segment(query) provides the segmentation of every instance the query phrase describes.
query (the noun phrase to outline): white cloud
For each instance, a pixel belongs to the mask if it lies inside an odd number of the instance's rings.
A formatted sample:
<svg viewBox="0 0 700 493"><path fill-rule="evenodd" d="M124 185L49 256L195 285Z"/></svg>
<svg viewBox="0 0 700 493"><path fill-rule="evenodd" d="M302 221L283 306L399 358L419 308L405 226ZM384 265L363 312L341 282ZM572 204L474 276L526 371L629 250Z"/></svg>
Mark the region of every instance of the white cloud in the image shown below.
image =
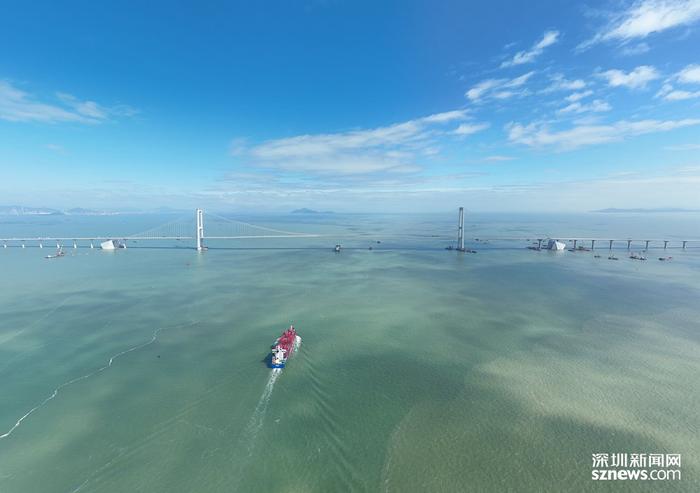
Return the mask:
<svg viewBox="0 0 700 493"><path fill-rule="evenodd" d="M583 89L586 85L585 81L581 80L582 79L569 80L564 77L563 74L555 74L550 78L553 83L541 92L548 93L563 90L578 90Z"/></svg>
<svg viewBox="0 0 700 493"><path fill-rule="evenodd" d="M599 42L612 41L627 42L634 39L645 38L651 34L660 32L677 27L691 25L700 19L700 0L637 0L625 10L612 14L609 23L591 39L579 45L579 49L585 49Z"/></svg>
<svg viewBox="0 0 700 493"><path fill-rule="evenodd" d="M422 118L422 121L429 123L443 123L452 121L457 120L462 120L466 118L470 110L462 109L464 110L456 110L435 114Z"/></svg>
<svg viewBox="0 0 700 493"><path fill-rule="evenodd" d="M543 53L544 49L556 43L560 33L555 30L544 32L542 39L536 43L528 50L516 53L511 60L504 61L501 65L501 68L524 64L533 62L535 59Z"/></svg>
<svg viewBox="0 0 700 493"><path fill-rule="evenodd" d="M93 101L82 101L71 95L63 93L57 93L57 103L41 102L31 95L15 87L9 82L0 80L0 119L16 122L39 122L46 123L73 122L94 124L106 121L110 115L118 115L131 116L137 111L125 106L119 106L111 108L104 107Z"/></svg>
<svg viewBox="0 0 700 493"><path fill-rule="evenodd" d="M700 84L700 65L696 64L692 64L687 66L677 74L677 78L679 82L684 83L689 83Z"/></svg>
<svg viewBox="0 0 700 493"><path fill-rule="evenodd" d="M662 98L668 101L677 101L691 99L700 97L700 91L691 91L675 89L669 82L666 82L658 92L657 91L656 98Z"/></svg>
<svg viewBox="0 0 700 493"><path fill-rule="evenodd" d="M610 105L606 102L602 100L598 99L588 104L583 104L579 101L573 102L567 106L558 110L558 113L562 114L573 113L578 114L586 112L604 112L608 111L612 109Z"/></svg>
<svg viewBox="0 0 700 493"><path fill-rule="evenodd" d="M657 92L656 97L664 99L668 101L677 101L698 98L700 98L700 90L691 91L683 89L676 89L671 83L672 79L683 84L700 84L700 65L692 64L687 66L672 77L666 80L661 89Z"/></svg>
<svg viewBox="0 0 700 493"><path fill-rule="evenodd" d="M644 65L637 67L629 73L615 69L606 71L599 74L599 76L607 80L609 86L614 87L624 86L634 89L646 87L647 83L660 77L660 76L655 67Z"/></svg>
<svg viewBox="0 0 700 493"><path fill-rule="evenodd" d="M572 93L564 99L569 102L575 102L580 100L593 94L593 90L587 90L585 91Z"/></svg>
<svg viewBox="0 0 700 493"><path fill-rule="evenodd" d="M512 79L503 84L502 87L509 88L515 88L523 86L534 74L534 71L530 71L518 77Z"/></svg>
<svg viewBox="0 0 700 493"><path fill-rule="evenodd" d="M464 124L451 131L444 128L447 123L467 119L468 110L454 110L387 126L364 130L356 130L337 133L306 135L271 140L244 150L240 148L240 141L236 141L236 155L246 158L256 167L313 175L331 175L342 176L378 173L412 173L421 169L415 162L418 158L429 159L440 151L435 144L438 137L450 134L466 135L486 128L488 124Z"/></svg>
<svg viewBox="0 0 700 493"><path fill-rule="evenodd" d="M466 92L465 95L467 98L473 101L477 101L481 99L487 92L494 88L499 87L503 83L504 79L488 79L478 83Z"/></svg>
<svg viewBox="0 0 700 493"><path fill-rule="evenodd" d="M670 101L687 100L685 99L700 98L700 91L693 91L677 90L673 90L663 95L663 98Z"/></svg>
<svg viewBox="0 0 700 493"><path fill-rule="evenodd" d="M462 123L455 129L453 133L457 135L464 136L473 134L488 128L490 125L486 123L478 124L474 124Z"/></svg>
<svg viewBox="0 0 700 493"><path fill-rule="evenodd" d="M506 99L526 93L522 90L514 91L510 89L519 89L534 75L535 71L530 71L520 76L510 79L487 79L475 85L465 93L465 97L474 102L478 102L490 97L498 99Z"/></svg>
<svg viewBox="0 0 700 493"><path fill-rule="evenodd" d="M634 56L646 53L651 50L648 44L644 42L642 42L632 46L625 46L620 50L620 54L627 56Z"/></svg>
<svg viewBox="0 0 700 493"><path fill-rule="evenodd" d="M551 147L563 150L570 150L586 146L618 141L629 137L652 133L669 131L678 128L700 124L700 119L685 119L668 121L652 120L628 121L624 120L606 125L585 125L573 127L567 130L551 131L547 125L535 123L524 125L517 123L511 123L506 126L510 142L536 148Z"/></svg>

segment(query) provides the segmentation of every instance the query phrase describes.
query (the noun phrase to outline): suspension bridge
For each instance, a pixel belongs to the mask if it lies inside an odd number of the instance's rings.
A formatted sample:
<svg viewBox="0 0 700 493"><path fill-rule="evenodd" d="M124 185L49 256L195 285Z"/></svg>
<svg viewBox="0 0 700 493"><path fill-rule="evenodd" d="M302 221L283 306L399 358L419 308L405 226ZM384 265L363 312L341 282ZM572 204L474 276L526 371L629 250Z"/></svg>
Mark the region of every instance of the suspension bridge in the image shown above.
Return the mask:
<svg viewBox="0 0 700 493"><path fill-rule="evenodd" d="M205 213L203 209L196 209L194 214L188 214L171 221L135 234L127 235L66 235L20 236L0 238L2 248L15 247L40 247L56 245L57 250L66 247L80 248L100 248L103 242L116 241L122 249L140 242L160 241L191 242L192 248L201 251L208 250L207 241L266 239L302 239L323 238L336 240L353 239L374 240L378 238L400 240L432 240L444 244L449 241L448 249L463 252L475 251L465 247L464 208L460 207L456 230L452 235L447 231L431 234L423 232L403 233L369 232L350 232L346 231L315 233L291 231L253 224L212 213ZM541 250L548 240L564 241L572 250L593 250L604 245L610 250L614 248L637 248L647 250L651 248L676 248L685 249L691 246L700 247L700 239L685 240L662 238L598 237L550 236L508 237L491 236L470 239L470 245L484 247L488 244L507 243L525 243L534 249Z"/></svg>
<svg viewBox="0 0 700 493"><path fill-rule="evenodd" d="M349 239L370 239L383 238L418 239L453 240L454 236L443 234L359 232L345 231L316 233L292 231L254 224L226 217L213 213L205 213L203 209L196 209L194 214L189 214L138 233L126 235L121 234L65 235L19 236L0 238L0 245L5 248L12 247L37 247L41 248L54 246L58 249L69 247L78 248L100 248L102 243L115 241L122 249L143 242L191 242L192 247L198 251L207 250L209 241L220 243L224 240L285 239L305 239L322 238L338 240Z"/></svg>

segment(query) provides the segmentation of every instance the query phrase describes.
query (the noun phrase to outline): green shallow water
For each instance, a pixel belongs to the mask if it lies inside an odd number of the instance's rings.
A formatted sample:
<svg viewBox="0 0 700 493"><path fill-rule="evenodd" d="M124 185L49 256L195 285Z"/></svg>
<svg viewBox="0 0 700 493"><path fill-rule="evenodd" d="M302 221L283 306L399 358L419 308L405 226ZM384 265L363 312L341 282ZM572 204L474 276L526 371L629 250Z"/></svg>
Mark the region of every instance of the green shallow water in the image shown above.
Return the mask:
<svg viewBox="0 0 700 493"><path fill-rule="evenodd" d="M9 248L0 252L3 288L0 298L0 434L6 433L29 409L40 406L0 441L0 488L1 492L377 491L650 491L649 484L628 482L592 483L591 452L681 453L683 481L653 483L654 491L698 491L700 487L700 384L700 254L675 251L673 263L620 261L612 262L583 254L488 250L470 256L437 250L347 250L338 255L328 250L212 250L201 255L189 250L130 249L113 253L80 249L59 260L43 260L42 250ZM282 373L274 377L262 362L269 344L292 321L303 338L301 349Z"/></svg>

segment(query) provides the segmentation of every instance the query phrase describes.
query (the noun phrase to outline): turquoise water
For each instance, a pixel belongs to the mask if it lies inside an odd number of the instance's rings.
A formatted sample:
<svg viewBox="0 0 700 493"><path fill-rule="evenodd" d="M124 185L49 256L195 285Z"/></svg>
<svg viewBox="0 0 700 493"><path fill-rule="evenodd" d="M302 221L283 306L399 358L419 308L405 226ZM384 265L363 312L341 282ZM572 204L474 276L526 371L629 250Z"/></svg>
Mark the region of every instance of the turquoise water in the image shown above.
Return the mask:
<svg viewBox="0 0 700 493"><path fill-rule="evenodd" d="M214 249L201 254L182 248L131 248L113 253L80 248L60 259L44 260L47 248L0 248L0 396L0 492L356 491L698 491L700 487L700 384L700 249L672 250L672 262L657 262L662 250L651 252L648 262L634 262L619 249L617 263L585 253L530 252L521 245L479 245L476 256L445 251L443 240L387 240L367 250L368 241L352 241L340 255L330 251L334 241L314 239L254 243L269 249ZM624 227L627 234L684 237L700 230L698 216L532 216L476 215L467 217L469 236L532 234L608 234ZM592 452L681 453L682 481L593 483L590 478ZM293 227L301 231L368 231L453 231L453 218L422 216L329 216L321 218L267 218L269 225ZM0 227L10 236L43 227L75 234L120 227L124 236L159 223L162 217L112 218L47 218L5 221ZM304 339L300 350L282 373L274 374L262 363L270 343L291 322Z"/></svg>

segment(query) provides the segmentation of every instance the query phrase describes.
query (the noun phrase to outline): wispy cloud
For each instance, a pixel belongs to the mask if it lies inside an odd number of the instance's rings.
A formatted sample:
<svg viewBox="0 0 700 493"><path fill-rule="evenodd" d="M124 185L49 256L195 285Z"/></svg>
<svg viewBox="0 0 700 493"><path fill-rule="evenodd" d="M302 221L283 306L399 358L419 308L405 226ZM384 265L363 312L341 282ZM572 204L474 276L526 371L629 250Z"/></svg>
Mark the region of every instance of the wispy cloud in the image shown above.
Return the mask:
<svg viewBox="0 0 700 493"><path fill-rule="evenodd" d="M516 159L515 158L511 156L499 155L491 155L493 156L488 156L484 158L483 157L483 161L488 162L501 162L508 161Z"/></svg>
<svg viewBox="0 0 700 493"><path fill-rule="evenodd" d="M512 79L486 79L476 84L465 93L466 98L473 102L479 102L483 100L491 98L498 99L506 99L526 93L521 89L530 78L534 75L535 71L531 71Z"/></svg>
<svg viewBox="0 0 700 493"><path fill-rule="evenodd" d="M613 108L608 103L599 99L597 99L587 104L584 104L579 101L573 102L565 107L558 110L558 114L579 114L587 112L604 112L609 111Z"/></svg>
<svg viewBox="0 0 700 493"><path fill-rule="evenodd" d="M624 56L634 56L643 54L649 52L650 48L648 44L643 42L633 45L623 46L621 50L620 49L620 54Z"/></svg>
<svg viewBox="0 0 700 493"><path fill-rule="evenodd" d="M470 135L481 131L487 129L490 125L486 123L476 124L462 123L452 132L457 135L464 136Z"/></svg>
<svg viewBox="0 0 700 493"><path fill-rule="evenodd" d="M668 101L678 101L690 99L699 98L700 96L700 90L695 91L691 91L680 89L675 89L670 83L665 83L656 95L656 97L662 98Z"/></svg>
<svg viewBox="0 0 700 493"><path fill-rule="evenodd" d="M587 91L576 92L571 94L565 98L566 101L571 102L575 102L592 95L594 91L590 90L585 90Z"/></svg>
<svg viewBox="0 0 700 493"><path fill-rule="evenodd" d="M527 125L516 123L511 123L506 126L509 142L537 148L545 148L549 147L561 150L572 150L581 147L623 140L626 138L645 134L670 131L679 128L700 124L700 119L684 119L682 120L648 120L630 121L624 120L606 125L585 125L575 126L567 130L553 131L545 124L534 123Z"/></svg>
<svg viewBox="0 0 700 493"><path fill-rule="evenodd" d="M696 64L692 64L687 66L677 74L677 78L679 82L683 83L687 83L700 84L700 65Z"/></svg>
<svg viewBox="0 0 700 493"><path fill-rule="evenodd" d="M681 84L695 85L700 84L700 65L692 64L687 66L672 77L666 80L662 87L655 96L670 101L677 101L691 99L700 97L700 90L676 89L672 83L674 81Z"/></svg>
<svg viewBox="0 0 700 493"><path fill-rule="evenodd" d="M535 43L529 50L521 51L515 54L512 59L505 61L501 64L501 68L524 64L534 62L535 59L543 53L544 49L556 43L559 37L559 31L553 30L544 32L542 39Z"/></svg>
<svg viewBox="0 0 700 493"><path fill-rule="evenodd" d="M428 159L440 151L435 142L437 138L455 134L463 136L487 128L485 123L465 123L455 128L448 128L452 122L467 120L468 110L454 110L387 126L371 129L325 134L303 135L272 140L245 149L241 149L242 141L235 141L236 154L258 168L280 170L286 172L325 176L366 175L376 173L414 173L422 169L416 162L421 159Z"/></svg>
<svg viewBox="0 0 700 493"><path fill-rule="evenodd" d="M638 89L646 87L647 83L653 80L660 78L660 75L654 67L646 65L637 67L628 73L621 70L614 69L605 71L598 74L601 78L606 80L609 86L614 87L624 86L633 89Z"/></svg>
<svg viewBox="0 0 700 493"><path fill-rule="evenodd" d="M39 122L46 123L73 122L91 124L100 123L107 120L112 115L131 116L137 113L135 109L125 106L105 107L93 101L84 101L65 93L57 93L56 102L44 102L39 100L34 96L22 90L17 88L7 81L0 80L0 119L15 122Z"/></svg>
<svg viewBox="0 0 700 493"><path fill-rule="evenodd" d="M608 41L615 41L625 43L635 39L645 38L651 34L682 26L688 26L700 20L700 0L637 0L624 10L610 14L608 23L592 38L579 45L580 50L586 49L595 44Z"/></svg>
<svg viewBox="0 0 700 493"><path fill-rule="evenodd" d="M565 78L563 74L558 73L551 76L550 78L552 82L549 86L541 92L548 93L557 91L568 90L578 90L583 89L586 85L585 81L580 79L576 79L570 80Z"/></svg>

